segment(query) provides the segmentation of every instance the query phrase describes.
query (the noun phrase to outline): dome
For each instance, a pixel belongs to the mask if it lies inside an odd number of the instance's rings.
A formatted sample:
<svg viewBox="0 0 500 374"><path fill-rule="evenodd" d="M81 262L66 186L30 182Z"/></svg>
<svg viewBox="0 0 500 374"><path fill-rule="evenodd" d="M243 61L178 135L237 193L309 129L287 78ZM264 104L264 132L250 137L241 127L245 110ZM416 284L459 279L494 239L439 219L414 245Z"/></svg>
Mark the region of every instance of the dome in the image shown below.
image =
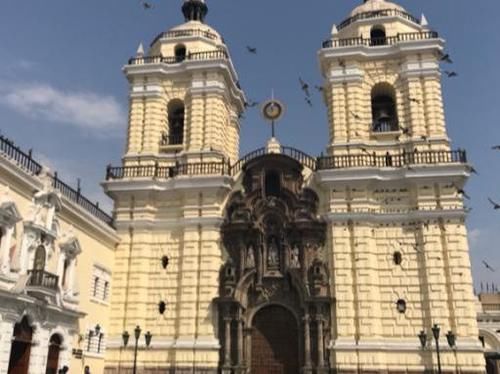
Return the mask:
<svg viewBox="0 0 500 374"><path fill-rule="evenodd" d="M222 37L220 35L215 29L208 25L204 23L197 21L192 20L181 24L170 29L169 32L180 32L190 30L198 30L208 35L212 35L214 40L222 41Z"/></svg>
<svg viewBox="0 0 500 374"><path fill-rule="evenodd" d="M352 17L362 13L369 12L385 10L398 10L404 12L406 12L404 8L394 3L384 0L367 0L361 5L357 7L351 12L350 16Z"/></svg>

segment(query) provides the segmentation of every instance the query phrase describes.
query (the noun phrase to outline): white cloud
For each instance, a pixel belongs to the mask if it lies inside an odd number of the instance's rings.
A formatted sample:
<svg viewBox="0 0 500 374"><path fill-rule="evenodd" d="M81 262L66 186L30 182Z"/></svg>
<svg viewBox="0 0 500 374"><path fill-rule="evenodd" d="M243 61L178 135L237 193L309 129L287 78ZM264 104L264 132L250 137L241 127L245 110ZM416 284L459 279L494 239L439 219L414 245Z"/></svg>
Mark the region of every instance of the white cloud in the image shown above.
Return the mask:
<svg viewBox="0 0 500 374"><path fill-rule="evenodd" d="M52 121L56 123L71 125L84 130L90 134L98 136L122 135L125 127L126 117L124 110L114 97L88 92L62 91L48 84L38 83L31 83L27 84L7 85L7 89L0 94L0 103L25 116L35 119Z"/></svg>
<svg viewBox="0 0 500 374"><path fill-rule="evenodd" d="M481 230L476 228L472 229L471 228L468 232L469 246L470 246L472 250L476 249L480 241L482 234Z"/></svg>

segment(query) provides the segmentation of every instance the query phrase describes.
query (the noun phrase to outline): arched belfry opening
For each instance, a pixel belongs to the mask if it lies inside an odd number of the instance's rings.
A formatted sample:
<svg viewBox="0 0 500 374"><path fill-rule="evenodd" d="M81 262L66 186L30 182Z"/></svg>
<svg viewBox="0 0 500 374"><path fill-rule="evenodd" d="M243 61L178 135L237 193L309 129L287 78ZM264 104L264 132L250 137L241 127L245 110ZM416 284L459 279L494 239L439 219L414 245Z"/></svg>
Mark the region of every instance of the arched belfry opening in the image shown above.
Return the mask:
<svg viewBox="0 0 500 374"><path fill-rule="evenodd" d="M177 62L181 62L185 60L186 59L187 51L186 46L183 44L179 44L175 46L174 51L175 57Z"/></svg>
<svg viewBox="0 0 500 374"><path fill-rule="evenodd" d="M184 138L185 114L185 106L183 101L178 99L172 99L168 104L167 110L168 112L168 132L164 136L163 142L167 145L179 145L183 144Z"/></svg>
<svg viewBox="0 0 500 374"><path fill-rule="evenodd" d="M387 43L387 39L386 34L385 27L381 25L376 25L371 28L370 33L370 45L373 46L377 46L386 45Z"/></svg>
<svg viewBox="0 0 500 374"><path fill-rule="evenodd" d="M331 329L330 313L333 308L330 293L330 282L325 245L326 225L318 216L319 198L314 191L304 186L303 166L295 160L281 154L269 154L249 161L243 168L243 190L234 193L228 203L221 236L228 254L220 274L220 295L216 300L219 311L219 340L222 346L220 364L222 373L263 373L280 372L289 374L325 370L329 367L326 345Z"/></svg>
<svg viewBox="0 0 500 374"><path fill-rule="evenodd" d="M372 131L377 133L384 132L398 131L399 127L397 114L396 97L396 93L394 87L387 83L380 83L373 86L371 93L372 115L373 122L372 123Z"/></svg>

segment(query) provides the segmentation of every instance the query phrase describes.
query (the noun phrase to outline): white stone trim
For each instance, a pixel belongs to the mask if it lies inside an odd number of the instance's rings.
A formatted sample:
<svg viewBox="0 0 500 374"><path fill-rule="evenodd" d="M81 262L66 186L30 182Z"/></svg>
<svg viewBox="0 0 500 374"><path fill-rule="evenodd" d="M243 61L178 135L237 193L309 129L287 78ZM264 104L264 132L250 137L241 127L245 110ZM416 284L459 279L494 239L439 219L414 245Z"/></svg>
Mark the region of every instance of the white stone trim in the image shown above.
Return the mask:
<svg viewBox="0 0 500 374"><path fill-rule="evenodd" d="M135 229L154 229L158 230L183 228L198 227L198 226L207 227L220 228L225 220L220 217L196 217L194 218L164 219L162 220L153 218L146 220L121 220L116 223L117 230L128 230L131 226Z"/></svg>
<svg viewBox="0 0 500 374"><path fill-rule="evenodd" d="M462 219L466 217L466 212L462 209L455 209L451 210L407 211L393 213L347 212L337 213L333 212L325 214L322 217L328 222L345 222L351 220L355 221L374 222L380 223L393 222L410 222L424 220L431 220L440 218L449 219Z"/></svg>

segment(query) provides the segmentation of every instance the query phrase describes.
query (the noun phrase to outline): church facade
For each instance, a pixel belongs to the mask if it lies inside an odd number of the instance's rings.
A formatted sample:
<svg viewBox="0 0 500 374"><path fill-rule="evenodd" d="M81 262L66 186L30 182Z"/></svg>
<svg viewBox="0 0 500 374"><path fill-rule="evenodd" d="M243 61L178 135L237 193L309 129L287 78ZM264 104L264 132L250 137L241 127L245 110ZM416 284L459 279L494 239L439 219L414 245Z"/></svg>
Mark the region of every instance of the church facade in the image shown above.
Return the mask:
<svg viewBox="0 0 500 374"><path fill-rule="evenodd" d="M182 7L186 22L159 35L146 53L141 46L123 69L130 84L130 110L127 145L122 166L108 167L104 189L115 202L115 223L120 242L116 248L105 373L131 373L137 361L139 373L419 373L437 368L436 343L440 344L439 364L444 372L483 373L486 365L478 335L463 200L460 191L471 172L463 150L452 150L446 129L441 90L440 62L444 52L444 40L422 19L415 18L398 5L384 0L368 0L354 9L347 19L332 29L331 39L325 41L318 54L324 82L323 91L328 114L329 139L326 156L316 158L272 140L266 146L239 159L240 117L245 108L246 99L222 36L204 22L208 9L204 0L186 0ZM440 338L434 340L435 325L441 329Z"/></svg>

